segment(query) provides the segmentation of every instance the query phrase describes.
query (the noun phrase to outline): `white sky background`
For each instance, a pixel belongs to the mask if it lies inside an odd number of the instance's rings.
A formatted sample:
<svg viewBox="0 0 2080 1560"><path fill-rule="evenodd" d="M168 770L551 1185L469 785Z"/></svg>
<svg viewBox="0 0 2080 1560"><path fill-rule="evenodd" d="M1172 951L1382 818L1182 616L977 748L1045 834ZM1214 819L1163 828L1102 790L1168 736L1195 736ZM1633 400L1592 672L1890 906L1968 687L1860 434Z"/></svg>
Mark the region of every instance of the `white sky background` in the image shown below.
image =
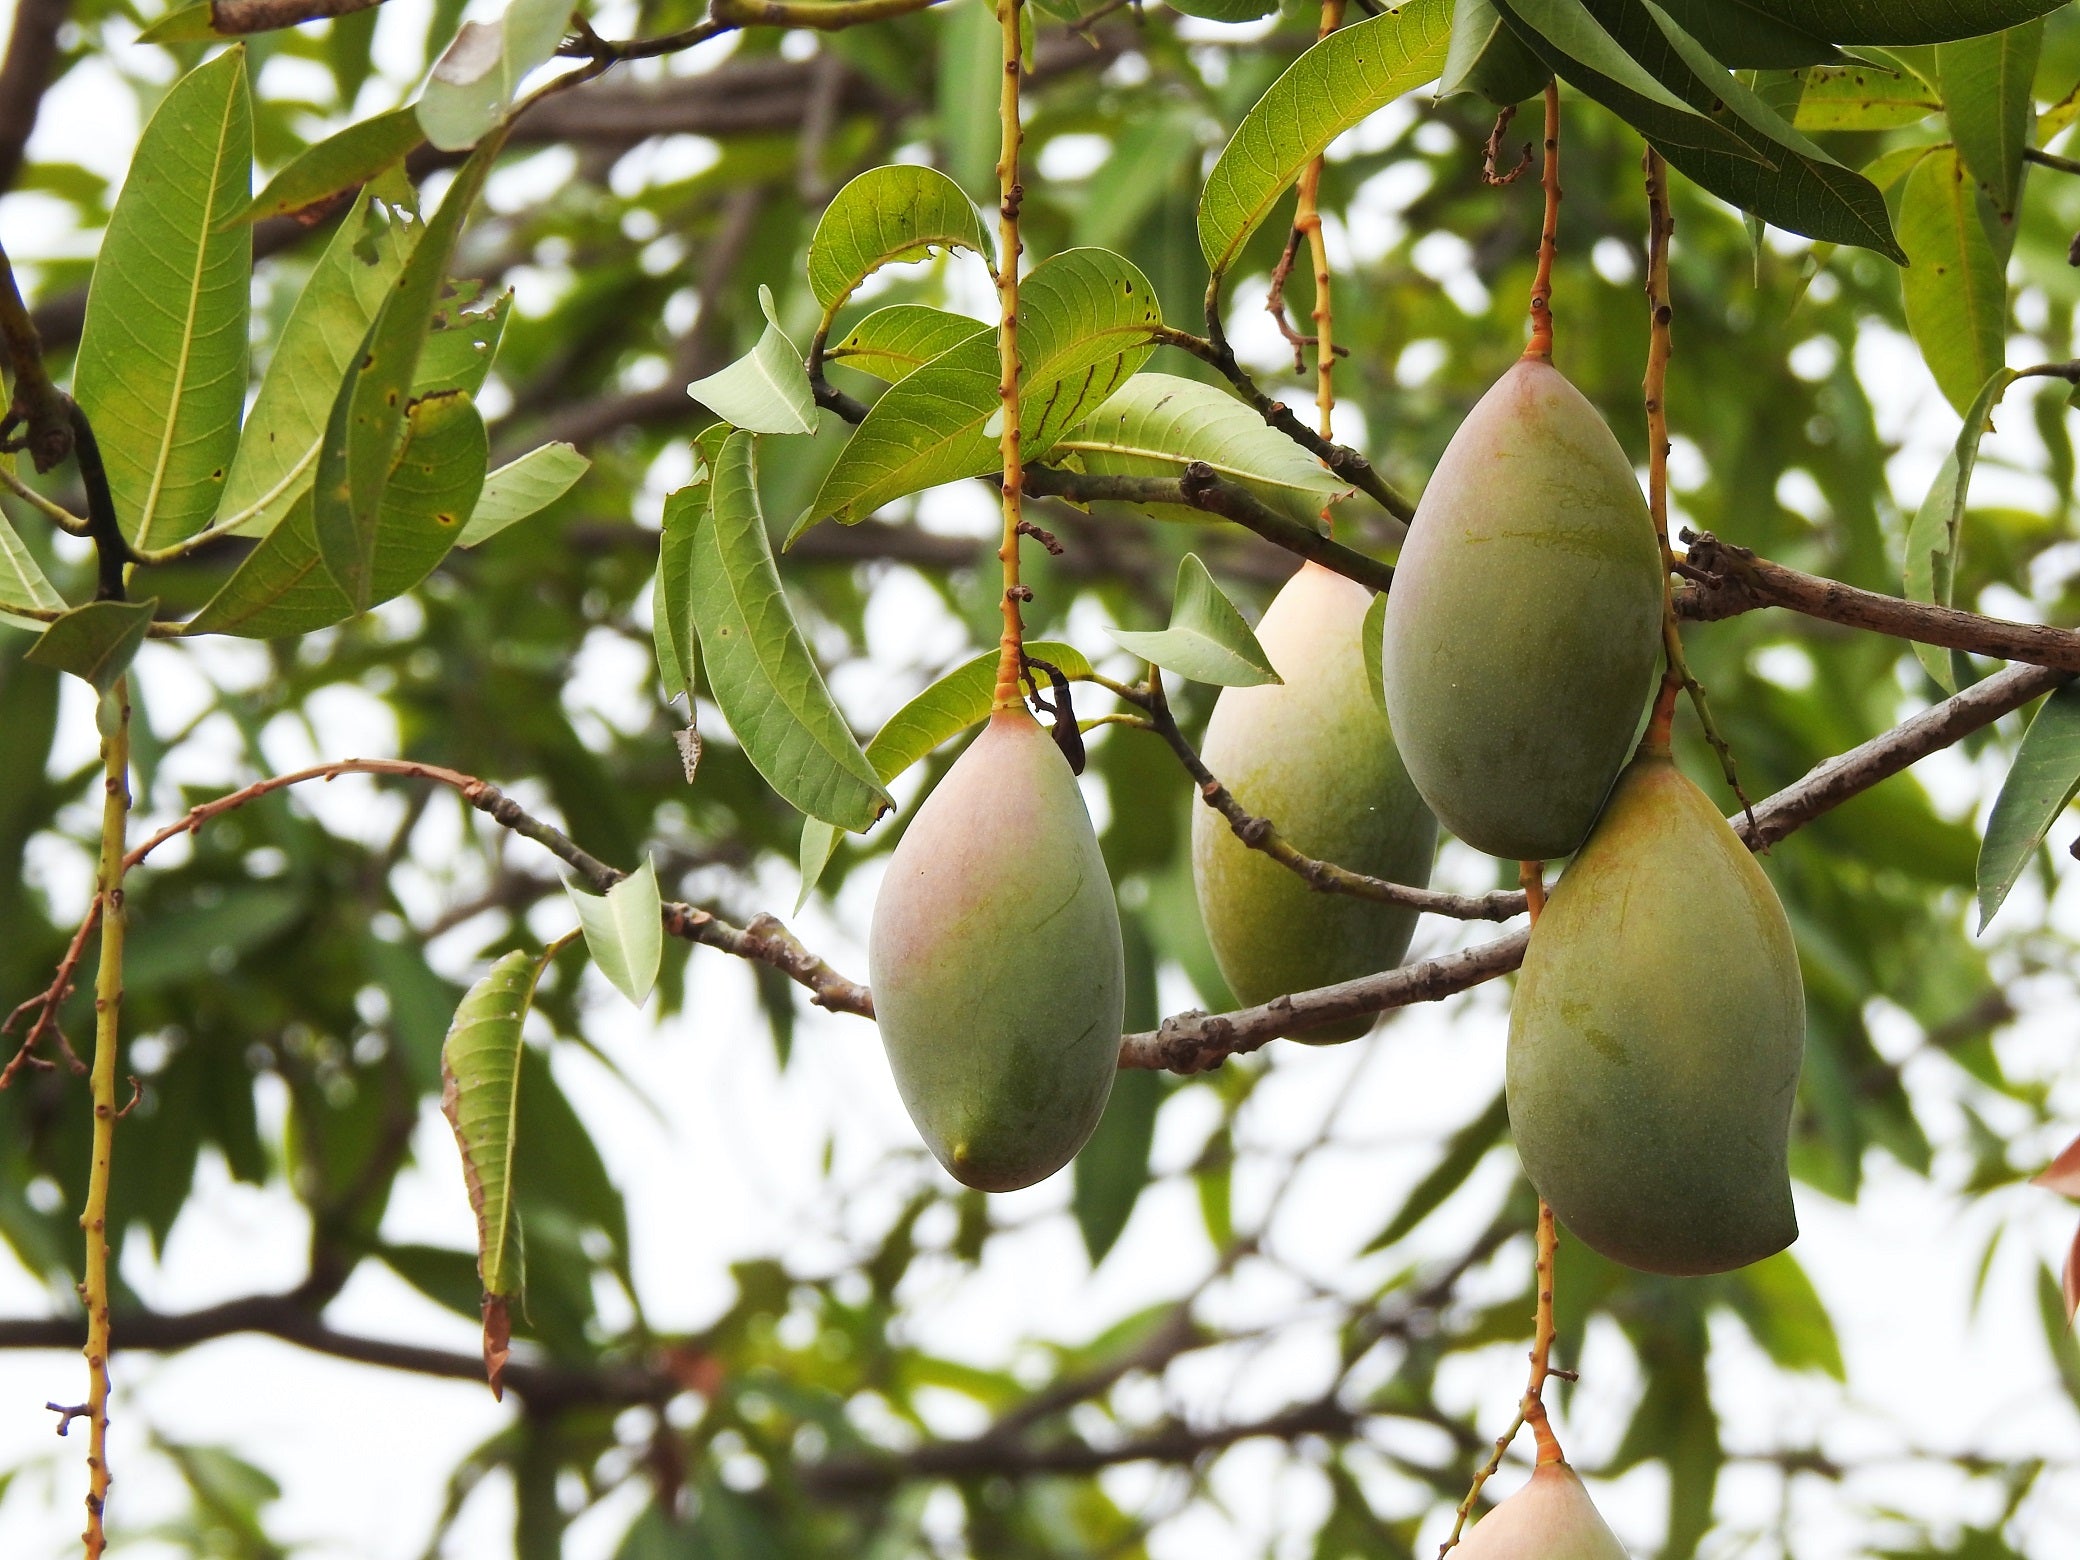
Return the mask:
<svg viewBox="0 0 2080 1560"><path fill-rule="evenodd" d="M628 1200L638 1287L662 1329L700 1327L729 1300L728 1260L780 1254L799 1270L837 1264L847 1238L876 1235L915 1172L885 1159L915 1143L868 1025L805 1009L790 1072L777 1073L745 969L705 949L694 956L692 1011L662 1029L590 975L594 1035L657 1113L573 1047L556 1050L556 1068ZM1930 1447L2080 1460L2080 1423L2055 1382L2033 1308L2034 1265L2058 1260L2076 1211L2026 1187L1968 1206L1949 1195L1967 1161L1949 1146L1928 1185L1874 1154L1862 1202L1850 1210L1799 1188L1800 1257L1832 1310L1850 1370L1849 1409L1831 1383L1777 1375L1730 1322L1714 1332L1714 1387L1729 1451L1809 1443L1847 1461ZM134 1535L182 1503L177 1481L145 1436L232 1446L283 1484L274 1530L306 1555L405 1560L419 1553L455 1462L509 1419L482 1387L367 1369L247 1337L164 1358L117 1354L114 1523ZM1275 1047L1276 1072L1242 1116L1236 1223L1249 1225L1276 1183L1278 1163L1336 1108L1345 1147L1318 1156L1272 1230L1273 1248L1317 1278L1347 1287L1377 1273L1351 1258L1431 1162L1440 1128L1468 1119L1500 1084L1504 1030L1501 988L1408 1012L1370 1041L1339 1048ZM921 1261L904 1291L921 1344L977 1363L1000 1363L1021 1336L1080 1340L1203 1272L1213 1259L1188 1182L1152 1190L1103 1270L1089 1274L1060 1177L1002 1203L1026 1228L992 1242L982 1273L962 1283ZM179 1311L300 1279L307 1228L287 1192L239 1187L208 1157L160 1262L125 1271L154 1306ZM0 1556L71 1553L82 1515L84 1432L57 1441L42 1402L79 1399L85 1371L76 1353L0 1354L0 1468L24 1469L0 1500ZM1202 1506L1156 1541L1158 1560L1290 1555L1326 1497L1319 1478L1266 1445L1230 1452L1213 1483L1231 1519ZM1325 1379L1333 1351L1325 1330L1302 1323L1256 1354L1197 1357L1171 1371L1166 1388L1205 1420L1270 1411ZM898 575L869 614L872 665L842 670L833 683L867 729L914 688L921 662L958 648L958 631L922 588ZM1886 436L1907 441L1892 473L1901 495L1917 496L1957 426L1908 344L1876 330L1857 349ZM31 157L63 156L119 178L137 127L132 93L97 60L74 72L47 98ZM384 1224L387 1237L469 1246L473 1232L447 1127L430 1107ZM326 1314L342 1330L476 1350L476 1330L369 1263ZM1592 1466L1613 1450L1638 1383L1622 1343L1592 1332L1566 1433L1574 1458ZM170 732L201 706L196 658L231 683L263 673L258 650L214 644L201 653L150 644L137 669L155 725ZM284 721L267 738L273 766L395 752L396 735L378 702L341 690L326 695L324 751ZM1998 1516L1992 1487L1897 1463L1852 1482L1855 1500L1973 1523ZM2067 1118L2080 1121L2072 1026L2058 982L2002 1043L2011 1072L2057 1079ZM602 722L640 725L649 666L630 646L599 636L568 697ZM1870 1542L1835 1492L1810 1481L1793 1486L1791 1526L1800 1560L1852 1556ZM1520 1348L1454 1361L1443 1394L1499 1429L1523 1384ZM862 973L872 874L797 919L804 938L844 970ZM2032 1557L2080 1557L2080 1477L2047 1475L2026 1507ZM0 200L0 223L20 264L81 249L62 206L33 194ZM1397 211L1419 192L1388 176L1329 231L1344 263L1399 238ZM1643 1553L1657 1543L1665 1510L1661 1471L1650 1466L1596 1492L1613 1525ZM474 1494L444 1553L493 1559L510 1551L511 1489L494 1478ZM383 835L395 803L350 777L298 798L342 834ZM1516 1169L1498 1153L1424 1235L1448 1252L1487 1217ZM1189 1166L1214 1118L1211 1097L1194 1093L1164 1111L1155 1147L1158 1172ZM1286 1314L1296 1297L1259 1267L1209 1299L1208 1318L1234 1323ZM1720 1516L1759 1529L1777 1520L1776 1475L1734 1464L1720 1480ZM1955 1069L1921 1057L1905 1073L1941 1144L1962 1140ZM1962 813L1988 804L2000 774L1948 753L1921 766L1944 806ZM608 1556L641 1498L639 1483L572 1530L573 1560ZM42 883L66 911L84 903L91 864L77 851L45 846L33 858ZM817 1164L829 1135L842 1179L876 1181L851 1230L836 1230ZM2080 929L2078 872L2051 908L2027 880L2004 915ZM39 1281L0 1257L0 1315L42 1314L57 1303ZM57 768L84 761L94 746L91 705L68 684ZM2019 1214L1975 1320L1966 1305L1980 1250L2000 1216ZM378 32L379 59L423 26L424 0L390 0ZM165 781L221 778L228 745L212 750L206 729ZM1244 300L1231 311L1244 353L1279 358L1269 323ZM1174 1475L1122 1468L1106 1478L1123 1498L1175 1496ZM2012 414L1988 450L2027 467L2037 454L2027 418ZM452 813L435 808L414 839L418 857L436 861L454 844ZM2041 503L2042 484L1987 466L1982 497ZM1440 866L1440 883L1484 888L1485 865L1455 845ZM1477 289L1441 240L1419 257L1449 290ZM1515 1247L1470 1292L1513 1292L1529 1252ZM968 495L930 500L930 523L959 527L978 517ZM1352 135L1371 147L1405 132L1412 115L1391 109ZM775 868L762 898L780 911L794 899L793 873ZM1417 955L1467 939L1462 928L1425 924ZM465 976L466 936L433 950L448 973ZM978 1429L972 1407L948 1398L943 1431ZM1911 1049L1910 1025L1878 1025L1888 1057ZM378 77L359 108L390 107L399 83ZM565 930L568 908L553 900L538 912L541 931ZM2065 353L2019 343L2012 362ZM268 1126L278 1131L283 1105L263 1092ZM1173 979L1165 1008L1192 1000Z"/></svg>

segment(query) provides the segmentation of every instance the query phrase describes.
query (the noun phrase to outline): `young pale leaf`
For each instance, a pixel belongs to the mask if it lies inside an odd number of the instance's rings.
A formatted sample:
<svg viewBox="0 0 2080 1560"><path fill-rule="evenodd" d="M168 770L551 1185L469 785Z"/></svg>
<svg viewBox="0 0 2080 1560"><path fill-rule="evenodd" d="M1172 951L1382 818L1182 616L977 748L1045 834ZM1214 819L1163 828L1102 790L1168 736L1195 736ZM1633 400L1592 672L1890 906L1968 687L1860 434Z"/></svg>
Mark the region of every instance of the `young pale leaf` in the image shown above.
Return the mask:
<svg viewBox="0 0 2080 1560"><path fill-rule="evenodd" d="M66 602L52 585L4 514L0 514L0 609L12 608L40 612L64 611Z"/></svg>
<svg viewBox="0 0 2080 1560"><path fill-rule="evenodd" d="M811 289L824 311L825 326L857 285L885 265L926 258L934 249L966 249L989 260L992 246L980 215L956 181L932 167L905 164L877 167L860 174L837 193L820 217L809 245L806 264Z"/></svg>
<svg viewBox="0 0 2080 1560"><path fill-rule="evenodd" d="M1944 605L1952 604L1955 568L1973 473L1983 435L1989 430L1992 410L2018 376L2011 370L2003 367L1990 376L1968 408L1955 446L1947 457L1909 525L1904 572L1904 591L1910 599ZM1949 651L1916 642L1915 653L1932 677L1948 691L1956 691Z"/></svg>
<svg viewBox="0 0 2080 1560"><path fill-rule="evenodd" d="M842 341L825 351L826 360L838 363L895 383L961 342L990 330L989 326L965 316L922 305L892 305L872 312L861 320Z"/></svg>
<svg viewBox="0 0 2080 1560"><path fill-rule="evenodd" d="M1043 459L1063 435L1140 367L1152 351L1147 333L1161 318L1153 287L1132 263L1108 250L1066 250L1041 263L1020 285L1021 425L1026 459ZM998 346L993 332L971 336L898 383L879 399L847 444L789 540L826 515L848 524L865 518L880 505L922 489L993 470L1001 458L991 421L1000 414Z"/></svg>
<svg viewBox="0 0 2080 1560"><path fill-rule="evenodd" d="M756 486L755 438L738 431L723 444L711 476L712 500L695 519L690 571L692 612L712 694L750 761L779 794L800 811L848 830L863 831L893 805L831 697L795 621L775 566Z"/></svg>
<svg viewBox="0 0 2080 1560"><path fill-rule="evenodd" d="M662 945L661 896L653 865L646 856L641 866L601 895L589 894L567 881L565 887L575 907L591 959L612 984L636 1006L641 1007L654 987L661 961Z"/></svg>
<svg viewBox="0 0 2080 1560"><path fill-rule="evenodd" d="M465 392L448 391L414 401L408 410L406 441L383 492L376 518L374 552L368 582L370 604L390 599L415 587L454 546L479 495L487 456L487 440L481 417ZM274 638L301 634L345 620L356 610L322 563L315 527L313 494L305 492L182 633L218 633L250 638Z"/></svg>
<svg viewBox="0 0 2080 1560"><path fill-rule="evenodd" d="M429 330L438 310L442 284L457 237L489 174L502 140L502 131L486 138L456 174L435 216L428 222L357 351L334 399L319 452L314 485L314 528L323 564L357 613L371 605L383 490L397 462L405 411Z"/></svg>
<svg viewBox="0 0 2080 1560"><path fill-rule="evenodd" d="M417 107L417 118L429 141L441 150L458 151L469 148L508 115L523 77L553 57L571 15L567 0L512 0L501 18L488 22L466 21L433 69Z"/></svg>
<svg viewBox="0 0 2080 1560"><path fill-rule="evenodd" d="M265 535L298 498L309 491L334 396L356 351L406 260L417 232L375 202L366 202L341 224L312 271L289 315L251 411L220 500L212 528L252 535Z"/></svg>
<svg viewBox="0 0 2080 1560"><path fill-rule="evenodd" d="M157 598L140 602L95 601L70 610L49 625L26 653L25 660L74 674L91 684L99 693L106 694L127 669L144 642L157 605Z"/></svg>
<svg viewBox="0 0 2080 1560"><path fill-rule="evenodd" d="M1306 165L1342 133L1394 99L1436 76L1444 64L1451 28L1452 0L1412 0L1399 8L1333 32L1303 53L1274 83L1243 120L1206 181L1198 216L1199 240L1209 268L1217 279Z"/></svg>
<svg viewBox="0 0 2080 1560"><path fill-rule="evenodd" d="M266 217L297 214L361 185L399 163L424 137L414 110L407 106L360 121L306 149L278 172L235 220L250 223Z"/></svg>
<svg viewBox="0 0 2080 1560"><path fill-rule="evenodd" d="M1900 275L1907 325L1945 397L1962 413L1982 385L2003 366L2005 352L2007 293L2004 269L1981 215L1984 197L1965 171L1954 147L1940 146L1927 151L1907 177L1900 203L1900 235L1912 262Z"/></svg>
<svg viewBox="0 0 2080 1560"><path fill-rule="evenodd" d="M235 47L189 73L168 93L145 128L102 241L92 278L75 373L75 395L96 428L123 535L139 550L173 547L202 530L216 511L238 440L247 380L252 230L235 222L249 198L252 129L243 47Z"/></svg>
<svg viewBox="0 0 2080 1560"><path fill-rule="evenodd" d="M1978 930L1982 932L2000 908L2030 859L2044 840L2053 822L2080 792L2080 689L2069 685L2053 690L2032 720L1989 818L1977 868Z"/></svg>
<svg viewBox="0 0 2080 1560"><path fill-rule="evenodd" d="M1986 191L2002 225L2013 223L2025 167L2024 151L2030 142L2033 118L2032 87L2044 34L2044 22L2036 20L2002 31L1940 44L1935 52L1937 74L1952 135L1966 172Z"/></svg>
<svg viewBox="0 0 2080 1560"><path fill-rule="evenodd" d="M943 743L988 717L993 703L998 654L994 648L949 671L901 707L866 746L865 755L883 785L893 781ZM814 818L805 820L800 849L802 886L795 908L799 912L837 846L839 830ZM1025 645L1028 657L1050 663L1072 681L1090 678L1093 669L1080 651L1065 643L1042 640Z"/></svg>
<svg viewBox="0 0 2080 1560"><path fill-rule="evenodd" d="M543 445L489 473L456 546L472 547L544 509L568 492L590 467L591 461L566 442Z"/></svg>
<svg viewBox="0 0 2080 1560"><path fill-rule="evenodd" d="M1913 72L1888 70L1868 62L1856 61L1845 65L1811 67L1797 73L1801 86L1792 126L1801 132L1876 131L1918 123L1941 108L1937 93Z"/></svg>
<svg viewBox="0 0 2080 1560"><path fill-rule="evenodd" d="M1222 686L1255 686L1282 682L1250 628L1195 554L1188 554L1180 561L1170 626L1164 631L1107 630L1111 637L1124 648L1150 662L1189 679Z"/></svg>
<svg viewBox="0 0 2080 1560"><path fill-rule="evenodd" d="M484 1340L487 1375L495 1393L501 1393L509 1330L505 1304L524 1284L521 1239L513 1190L523 1026L546 956L516 950L501 957L461 1000L441 1050L442 1108L455 1134L478 1233L478 1271L484 1294Z"/></svg>
<svg viewBox="0 0 2080 1560"><path fill-rule="evenodd" d="M768 324L752 351L714 374L689 384L688 394L724 421L748 432L785 435L814 432L816 416L814 398L801 355L779 324L771 291L762 284L758 296Z"/></svg>
<svg viewBox="0 0 2080 1560"><path fill-rule="evenodd" d="M1202 382L1146 371L1131 378L1094 413L1053 447L1056 458L1074 455L1084 471L1096 475L1177 477L1191 462L1203 462L1287 518L1322 531L1329 506L1352 492L1310 455L1264 423L1263 418L1231 394ZM1204 523L1205 513L1182 505L1138 505L1153 517Z"/></svg>

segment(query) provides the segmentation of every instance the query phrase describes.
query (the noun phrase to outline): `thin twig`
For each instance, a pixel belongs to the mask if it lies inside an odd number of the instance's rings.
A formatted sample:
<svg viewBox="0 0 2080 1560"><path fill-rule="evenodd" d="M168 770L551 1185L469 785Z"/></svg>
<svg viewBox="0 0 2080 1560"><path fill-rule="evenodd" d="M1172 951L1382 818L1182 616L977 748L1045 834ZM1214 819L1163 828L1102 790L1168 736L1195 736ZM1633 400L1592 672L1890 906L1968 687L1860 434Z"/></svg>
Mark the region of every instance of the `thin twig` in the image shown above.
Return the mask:
<svg viewBox="0 0 2080 1560"><path fill-rule="evenodd" d="M1019 350L1019 273L1022 248L1020 221L1023 192L1021 177L1022 132L1020 101L1023 53L1021 30L1022 0L995 0L1000 30L1000 149L996 169L998 181L998 249L995 280L999 307L998 344L1002 537L998 551L1002 580L1000 606L1003 619L992 709L1002 711L1021 706L1020 682L1024 669L1021 603L1032 596L1019 579L1025 473L1022 449L1021 364Z"/></svg>

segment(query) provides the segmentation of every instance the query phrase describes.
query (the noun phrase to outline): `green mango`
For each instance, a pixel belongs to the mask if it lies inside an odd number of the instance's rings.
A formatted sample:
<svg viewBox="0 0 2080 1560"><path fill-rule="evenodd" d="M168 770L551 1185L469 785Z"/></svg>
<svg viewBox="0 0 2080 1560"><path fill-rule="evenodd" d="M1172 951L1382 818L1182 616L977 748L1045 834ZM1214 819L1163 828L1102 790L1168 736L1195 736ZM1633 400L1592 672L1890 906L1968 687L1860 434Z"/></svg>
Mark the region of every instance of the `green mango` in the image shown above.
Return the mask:
<svg viewBox="0 0 2080 1560"><path fill-rule="evenodd" d="M1552 73L1501 17L1490 0L1456 0L1447 57L1437 92L1439 99L1472 88L1499 108L1516 104L1541 91Z"/></svg>
<svg viewBox="0 0 2080 1560"><path fill-rule="evenodd" d="M1709 799L1677 769L1664 748L1645 747L1620 780L1597 827L1558 883L1534 928L1512 1008L1507 1067L1507 1104L1520 1157L1533 1184L1573 1235L1610 1259L1647 1271L1684 1275L1725 1271L1786 1248L1798 1235L1785 1156L1805 1037L1804 1003L1797 952L1785 913L1766 876Z"/></svg>
<svg viewBox="0 0 2080 1560"><path fill-rule="evenodd" d="M1473 1526L1457 1551L1459 1560L1627 1560L1626 1551L1600 1515L1575 1471L1564 1461L1539 1463L1529 1481Z"/></svg>
<svg viewBox="0 0 2080 1560"><path fill-rule="evenodd" d="M1896 45L1941 43L2001 31L2056 10L2064 0L1946 0L1942 3L1903 3L1899 0L1743 0L1754 9L1833 44Z"/></svg>
<svg viewBox="0 0 2080 1560"><path fill-rule="evenodd" d="M1659 651L1663 564L1658 538L1632 467L1598 413L1549 362L1527 357L1511 368L1472 410L1449 444L1421 499L1388 596L1382 665L1386 705L1402 758L1418 790L1445 828L1480 850L1508 859L1551 859L1571 853L1587 835L1637 733Z"/></svg>
<svg viewBox="0 0 2080 1560"><path fill-rule="evenodd" d="M927 1145L953 1177L982 1191L1007 1191L1034 1184L1065 1165L1089 1137L1103 1113L1115 1074L1124 1010L1125 978L1120 920L1100 848L1072 772L1050 735L1021 707L997 711L920 807L891 857L877 900L869 936L869 967L881 1037L906 1108Z"/></svg>
<svg viewBox="0 0 2080 1560"><path fill-rule="evenodd" d="M1361 632L1372 594L1365 588L1310 561L1281 589L1256 632L1283 685L1225 688L1218 698L1201 750L1208 767L1253 815L1268 818L1303 853L1388 880L1426 887L1435 855L1436 823L1407 776L1365 668ZM1193 872L1200 910L1221 972L1237 999L1245 1005L1391 968L1403 960L1418 912L1312 889L1292 872L1237 839L1223 817L1204 806L1193 811ZM1294 1032L1292 1038L1321 1043L1357 1038L1376 1022L1368 1015Z"/></svg>

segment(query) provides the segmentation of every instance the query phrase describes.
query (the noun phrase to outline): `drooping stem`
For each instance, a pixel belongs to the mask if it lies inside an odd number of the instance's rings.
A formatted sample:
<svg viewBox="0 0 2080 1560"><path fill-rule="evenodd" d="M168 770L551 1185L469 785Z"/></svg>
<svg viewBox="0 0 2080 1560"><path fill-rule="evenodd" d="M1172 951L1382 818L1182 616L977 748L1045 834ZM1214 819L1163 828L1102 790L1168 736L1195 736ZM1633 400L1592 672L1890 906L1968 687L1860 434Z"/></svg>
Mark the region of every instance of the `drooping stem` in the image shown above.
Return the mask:
<svg viewBox="0 0 2080 1560"><path fill-rule="evenodd" d="M999 711L1020 706L1023 630L1021 603L1027 593L1020 580L1019 554L1024 482L1020 422L1020 368L1018 336L1022 127L1019 120L1022 55L1021 20L1022 0L997 0L1002 42L1002 81L1000 98L999 233L997 283L1000 310L999 339L1003 533L999 552L1003 583L1002 607L1003 625L993 707Z"/></svg>
<svg viewBox="0 0 2080 1560"><path fill-rule="evenodd" d="M1552 273L1557 247L1557 230L1561 191L1559 179L1560 129L1558 78L1546 82L1542 180L1544 203L1536 272L1530 299L1531 335L1523 354L1527 358L1549 361L1553 352L1553 319L1551 305Z"/></svg>
<svg viewBox="0 0 2080 1560"><path fill-rule="evenodd" d="M1324 440L1333 439L1333 414L1335 398L1333 375L1335 358L1331 279L1318 202L1320 184L1325 159L1318 155L1304 169L1298 183L1294 230L1306 236L1313 268L1316 363L1316 400L1319 432ZM1327 38L1341 24L1344 0L1323 0L1318 38Z"/></svg>
<svg viewBox="0 0 2080 1560"><path fill-rule="evenodd" d="M84 1293L88 1327L84 1353L88 1364L89 1487L84 1543L87 1560L98 1560L106 1545L104 1518L110 1478L107 1452L110 1328L108 1205L114 1129L118 1114L116 1099L126 917L124 886L127 823L131 800L128 780L130 711L126 678L119 679L101 703L104 808L96 888L102 926L95 992L95 1040L91 1064L92 1152L87 1198L80 1221L85 1235Z"/></svg>
<svg viewBox="0 0 2080 1560"><path fill-rule="evenodd" d="M1534 1338L1532 1347L1530 1377L1523 1401L1522 1414L1532 1430L1538 1447L1536 1462L1541 1465L1564 1460L1564 1453L1552 1429L1543 1400L1543 1390L1552 1373L1551 1353L1556 1333L1554 1314L1554 1276L1558 1243L1557 1222L1551 1207L1542 1198L1539 1204L1536 1237Z"/></svg>

